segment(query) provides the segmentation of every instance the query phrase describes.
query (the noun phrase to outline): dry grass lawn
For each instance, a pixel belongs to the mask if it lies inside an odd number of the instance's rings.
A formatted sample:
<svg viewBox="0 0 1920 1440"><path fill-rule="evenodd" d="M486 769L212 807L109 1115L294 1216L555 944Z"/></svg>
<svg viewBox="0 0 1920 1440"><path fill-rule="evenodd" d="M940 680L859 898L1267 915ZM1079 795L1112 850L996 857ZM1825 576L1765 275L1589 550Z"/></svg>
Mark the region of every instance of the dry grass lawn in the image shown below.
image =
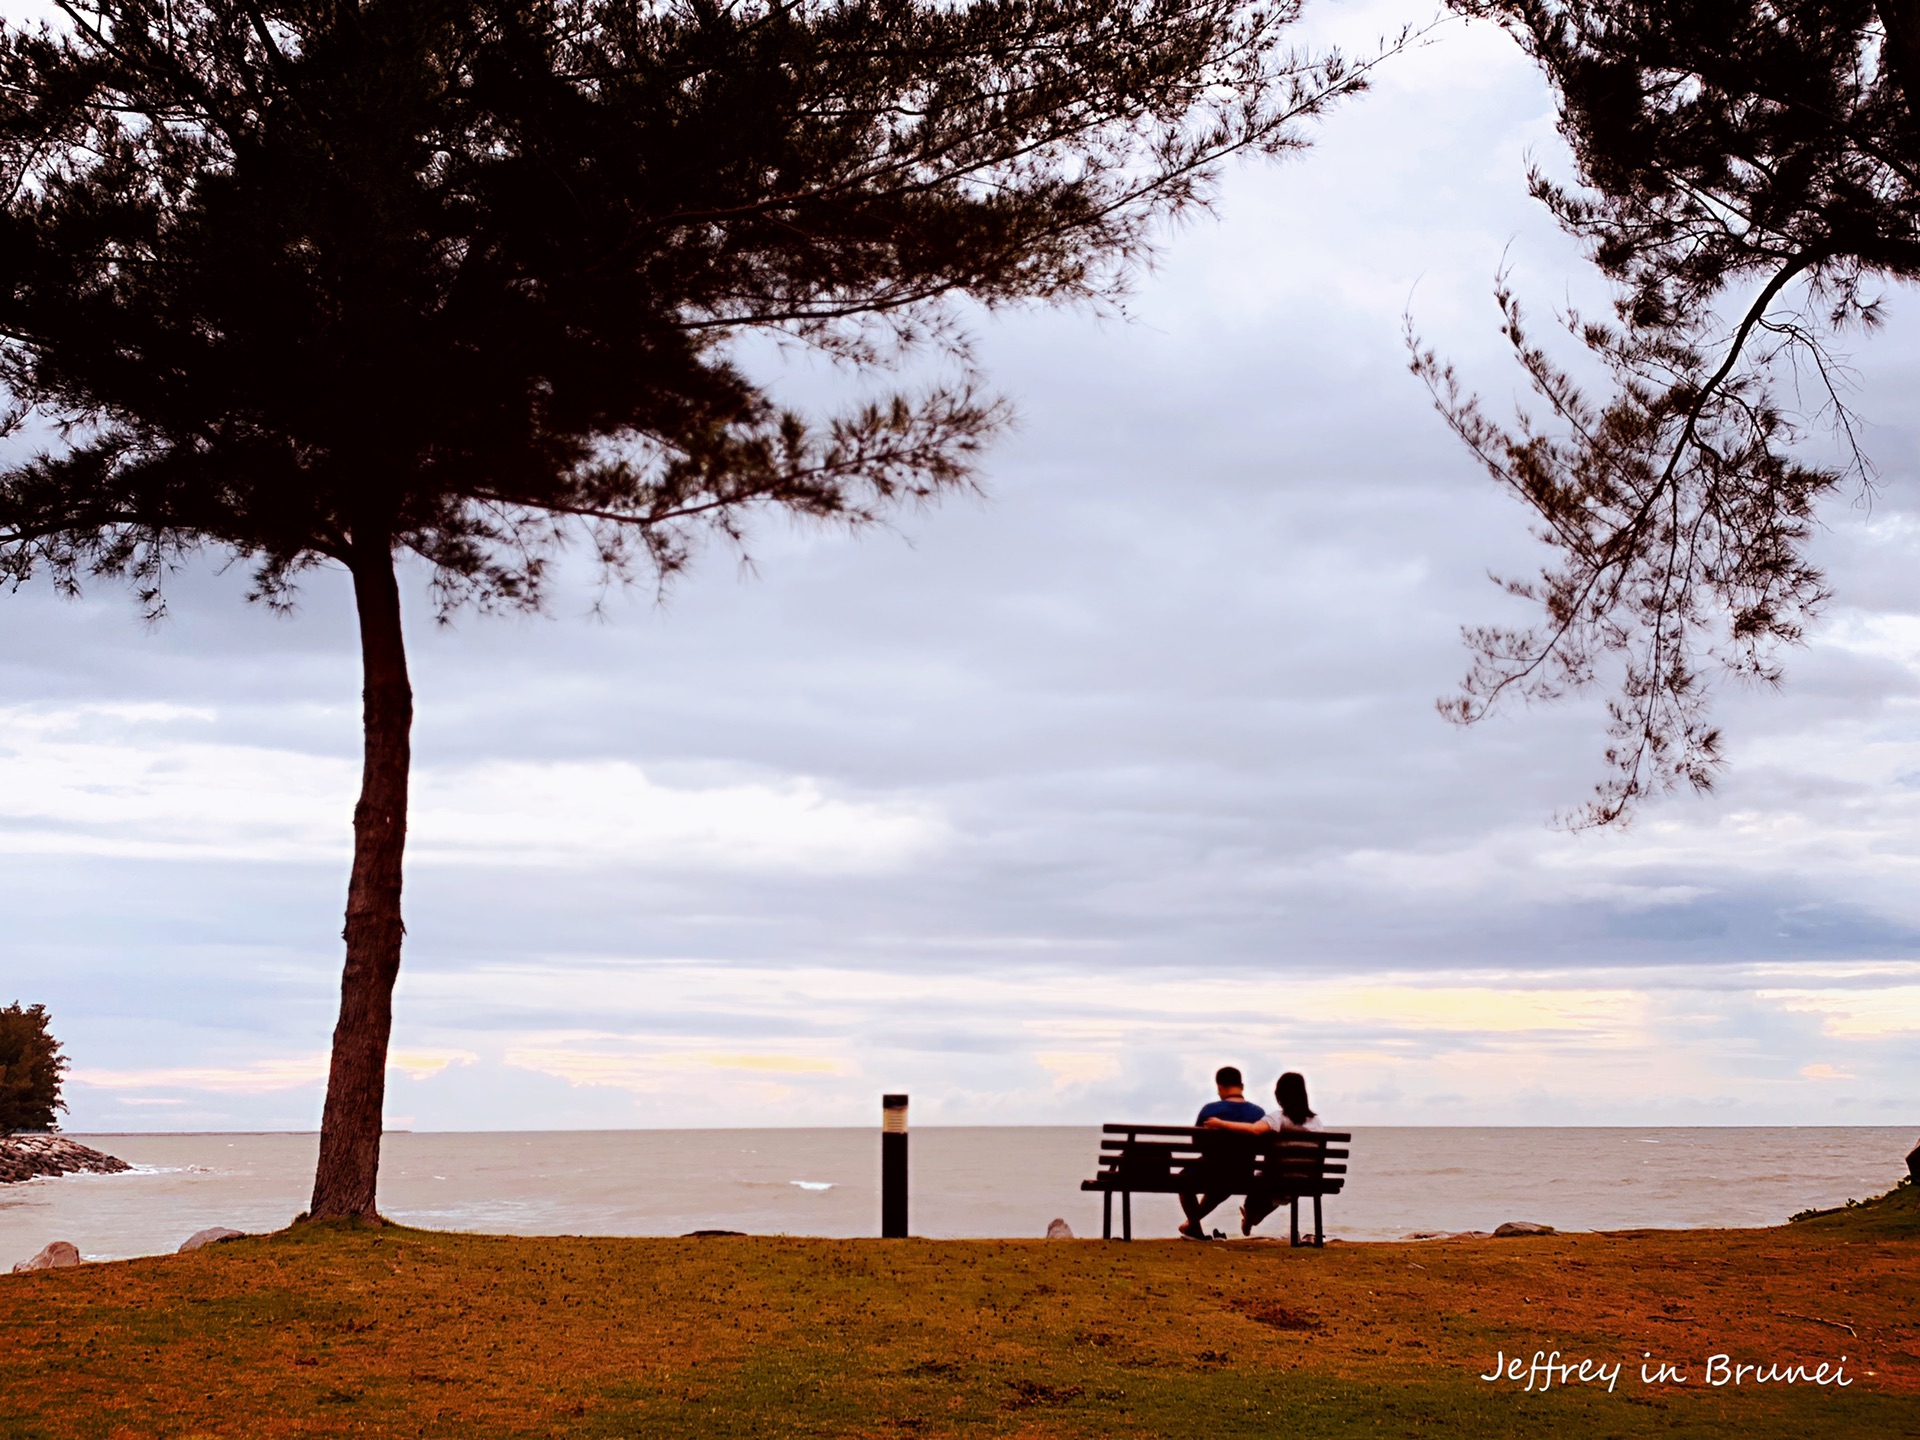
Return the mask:
<svg viewBox="0 0 1920 1440"><path fill-rule="evenodd" d="M407 1230L316 1227L165 1257L0 1279L0 1436L5 1440L170 1436L873 1436L1453 1436L1920 1437L1920 1196L1910 1188L1857 1210L1774 1230L1618 1234L1292 1250L1267 1244L500 1238ZM1611 1394L1602 1380L1526 1393L1525 1381L1481 1381L1496 1357L1552 1352L1624 1366ZM1716 1353L1742 1364L1844 1364L1850 1386L1766 1383L1706 1386L1703 1366ZM1679 1365L1688 1383L1643 1384L1642 1363Z"/></svg>

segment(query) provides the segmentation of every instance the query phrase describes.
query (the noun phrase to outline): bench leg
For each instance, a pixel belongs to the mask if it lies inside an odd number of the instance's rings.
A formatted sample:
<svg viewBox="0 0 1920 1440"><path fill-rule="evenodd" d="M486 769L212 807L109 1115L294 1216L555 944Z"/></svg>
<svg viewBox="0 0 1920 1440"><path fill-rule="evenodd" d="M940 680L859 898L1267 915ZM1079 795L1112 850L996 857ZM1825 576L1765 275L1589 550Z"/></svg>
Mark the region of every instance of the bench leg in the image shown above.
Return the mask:
<svg viewBox="0 0 1920 1440"><path fill-rule="evenodd" d="M1316 1248L1322 1248L1324 1243L1322 1215L1322 1197L1318 1193L1313 1197L1314 1215L1314 1244Z"/></svg>
<svg viewBox="0 0 1920 1440"><path fill-rule="evenodd" d="M1131 1191L1122 1192L1123 1239L1130 1242L1132 1238L1131 1231Z"/></svg>
<svg viewBox="0 0 1920 1440"><path fill-rule="evenodd" d="M1103 1240L1112 1240L1112 1202L1113 1194L1111 1190L1103 1191Z"/></svg>
<svg viewBox="0 0 1920 1440"><path fill-rule="evenodd" d="M1291 1245L1296 1247L1300 1244L1299 1225L1299 1203L1296 1196L1290 1203L1291 1229Z"/></svg>

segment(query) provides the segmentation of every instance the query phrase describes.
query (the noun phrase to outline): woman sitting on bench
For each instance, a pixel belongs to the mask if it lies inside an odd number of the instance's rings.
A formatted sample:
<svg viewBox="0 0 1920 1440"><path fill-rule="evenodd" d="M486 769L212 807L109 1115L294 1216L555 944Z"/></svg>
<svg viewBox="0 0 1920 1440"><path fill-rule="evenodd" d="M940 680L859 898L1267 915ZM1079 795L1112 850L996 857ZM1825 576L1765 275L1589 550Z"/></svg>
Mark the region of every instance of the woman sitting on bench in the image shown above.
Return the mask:
<svg viewBox="0 0 1920 1440"><path fill-rule="evenodd" d="M1304 1077L1297 1072L1286 1072L1278 1080L1275 1093L1277 1108L1258 1121L1249 1123L1213 1118L1204 1121L1204 1128L1230 1130L1256 1135L1294 1131L1320 1131L1324 1128L1320 1119L1310 1106ZM1241 1207L1241 1231L1244 1236L1281 1205L1289 1203L1296 1197L1270 1192L1250 1193L1246 1204Z"/></svg>

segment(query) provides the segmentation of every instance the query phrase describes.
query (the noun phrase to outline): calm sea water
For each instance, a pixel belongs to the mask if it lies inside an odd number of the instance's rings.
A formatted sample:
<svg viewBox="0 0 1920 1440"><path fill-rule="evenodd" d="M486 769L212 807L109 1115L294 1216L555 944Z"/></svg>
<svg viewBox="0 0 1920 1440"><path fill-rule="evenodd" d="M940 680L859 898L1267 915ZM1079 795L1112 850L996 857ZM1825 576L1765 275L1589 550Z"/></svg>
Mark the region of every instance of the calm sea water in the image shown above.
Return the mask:
<svg viewBox="0 0 1920 1440"><path fill-rule="evenodd" d="M1327 1201L1329 1234L1352 1240L1396 1239L1413 1230L1488 1230L1506 1220L1531 1220L1568 1229L1773 1225L1799 1209L1830 1206L1888 1189L1902 1176L1913 1129L1863 1128L1372 1128L1355 1131L1348 1191ZM700 1227L824 1237L877 1234L879 1143L875 1129L393 1134L386 1139L379 1204L390 1219L427 1228L517 1234L677 1235ZM136 1165L129 1175L62 1177L0 1187L0 1271L57 1238L73 1241L90 1260L172 1251L193 1231L217 1224L254 1232L282 1227L307 1204L317 1141L310 1133L74 1136ZM1099 1197L1077 1187L1094 1170L1099 1132L1085 1127L922 1128L911 1135L913 1233L935 1237L1039 1237L1057 1216L1083 1236L1099 1234ZM1136 1197L1135 1236L1171 1236L1180 1217L1173 1196ZM1231 1203L1213 1217L1220 1229L1235 1229ZM1285 1234L1284 1211L1264 1231Z"/></svg>

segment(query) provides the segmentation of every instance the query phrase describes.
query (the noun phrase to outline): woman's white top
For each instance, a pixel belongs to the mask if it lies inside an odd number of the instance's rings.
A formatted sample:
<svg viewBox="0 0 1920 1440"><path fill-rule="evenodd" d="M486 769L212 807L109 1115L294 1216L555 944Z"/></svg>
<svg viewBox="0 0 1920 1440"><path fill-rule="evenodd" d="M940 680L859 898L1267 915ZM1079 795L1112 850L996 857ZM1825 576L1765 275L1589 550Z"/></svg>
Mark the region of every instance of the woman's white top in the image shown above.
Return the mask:
<svg viewBox="0 0 1920 1440"><path fill-rule="evenodd" d="M1264 1115L1263 1122L1268 1132L1278 1132L1286 1130L1305 1131L1321 1131L1323 1128L1320 1117L1316 1114L1310 1116L1304 1124L1298 1124L1286 1118L1283 1112L1277 1109Z"/></svg>

